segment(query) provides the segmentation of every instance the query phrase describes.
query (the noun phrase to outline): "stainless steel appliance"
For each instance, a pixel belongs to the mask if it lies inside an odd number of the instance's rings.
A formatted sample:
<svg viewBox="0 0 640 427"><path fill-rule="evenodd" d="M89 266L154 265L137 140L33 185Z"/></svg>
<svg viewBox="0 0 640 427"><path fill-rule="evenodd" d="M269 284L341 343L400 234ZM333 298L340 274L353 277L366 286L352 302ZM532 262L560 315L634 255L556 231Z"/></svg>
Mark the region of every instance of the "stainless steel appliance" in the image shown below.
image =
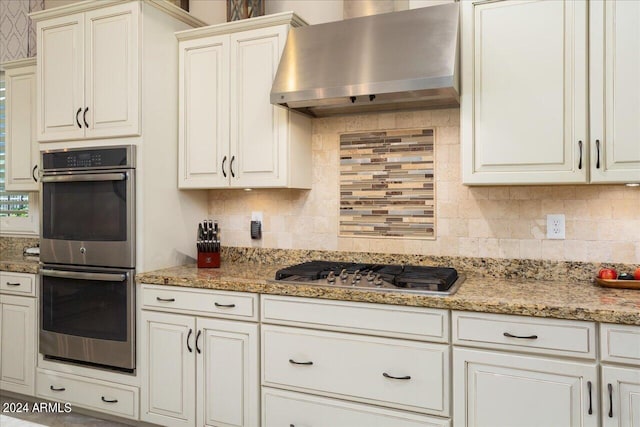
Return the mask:
<svg viewBox="0 0 640 427"><path fill-rule="evenodd" d="M464 280L464 275L459 275L454 268L440 267L395 265L356 263L324 261L311 261L281 269L276 272L275 282L279 282L351 289L373 290L383 292L394 292L418 294L449 295L455 293Z"/></svg>
<svg viewBox="0 0 640 427"><path fill-rule="evenodd" d="M285 106L316 117L362 112L454 107L459 105L458 75L459 47L459 6L456 2L442 5L368 16L314 25L297 27L290 30L273 84L270 97L271 103Z"/></svg>
<svg viewBox="0 0 640 427"><path fill-rule="evenodd" d="M135 146L118 146L101 148L42 151L42 166L43 172L41 198L42 215L41 220L41 259L49 263L135 268Z"/></svg>
<svg viewBox="0 0 640 427"><path fill-rule="evenodd" d="M40 351L45 357L94 366L133 372L135 366L135 146L119 146L43 151L41 155L43 172L41 198L42 209L40 255Z"/></svg>
<svg viewBox="0 0 640 427"><path fill-rule="evenodd" d="M40 269L41 291L40 352L48 357L98 366L118 369L131 372L135 367L134 341L135 337L135 290L133 269L98 268L79 266L66 266L43 264Z"/></svg>

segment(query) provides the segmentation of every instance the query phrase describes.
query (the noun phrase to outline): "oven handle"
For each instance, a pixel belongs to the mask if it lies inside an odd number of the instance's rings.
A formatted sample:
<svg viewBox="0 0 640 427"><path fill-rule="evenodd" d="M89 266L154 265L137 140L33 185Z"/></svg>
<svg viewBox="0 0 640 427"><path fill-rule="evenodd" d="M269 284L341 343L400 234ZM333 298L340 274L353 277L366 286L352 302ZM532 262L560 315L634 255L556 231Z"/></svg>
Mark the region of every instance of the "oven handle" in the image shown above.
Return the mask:
<svg viewBox="0 0 640 427"><path fill-rule="evenodd" d="M84 280L109 281L110 282L122 282L127 280L127 274L109 273L81 272L40 269L40 273L44 276L51 277L66 278Z"/></svg>
<svg viewBox="0 0 640 427"><path fill-rule="evenodd" d="M61 182L92 181L123 181L127 179L127 173L107 173L105 174L85 174L65 175L43 176L41 180L43 183L54 182Z"/></svg>

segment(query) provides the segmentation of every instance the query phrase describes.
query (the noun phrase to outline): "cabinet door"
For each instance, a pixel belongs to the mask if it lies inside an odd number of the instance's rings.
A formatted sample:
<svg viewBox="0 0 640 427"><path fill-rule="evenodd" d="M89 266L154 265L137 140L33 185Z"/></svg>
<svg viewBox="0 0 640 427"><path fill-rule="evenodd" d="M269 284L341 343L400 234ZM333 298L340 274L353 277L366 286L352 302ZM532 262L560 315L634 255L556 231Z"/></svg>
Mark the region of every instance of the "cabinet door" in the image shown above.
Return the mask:
<svg viewBox="0 0 640 427"><path fill-rule="evenodd" d="M468 1L461 4L462 60L461 138L463 183L468 184L512 184L583 183L587 181L588 160L587 155L587 67L587 6L584 0L544 1L506 1Z"/></svg>
<svg viewBox="0 0 640 427"><path fill-rule="evenodd" d="M229 167L229 35L221 35L180 42L179 50L179 188L204 188L229 187Z"/></svg>
<svg viewBox="0 0 640 427"><path fill-rule="evenodd" d="M597 369L595 364L590 364L495 352L454 348L453 368L454 376L454 424L469 427L522 427L561 426L565 427L598 426L598 412Z"/></svg>
<svg viewBox="0 0 640 427"><path fill-rule="evenodd" d="M141 320L142 357L141 362L143 380L141 390L141 420L165 426L191 426L195 425L195 332L195 317L188 316L142 311Z"/></svg>
<svg viewBox="0 0 640 427"><path fill-rule="evenodd" d="M38 185L35 176L39 160L38 144L36 140L36 69L35 65L6 70L6 124L5 187L7 191L38 191Z"/></svg>
<svg viewBox="0 0 640 427"><path fill-rule="evenodd" d="M287 120L288 114L286 109L270 105L270 93L272 84L286 39L288 26L283 25L231 34L231 67L232 73L230 77L231 97L230 137L231 143L231 187L269 187L286 185L285 166L287 159L286 149L288 126Z"/></svg>
<svg viewBox="0 0 640 427"><path fill-rule="evenodd" d="M198 318L197 322L199 339L197 344L198 358L197 381L198 413L198 426L253 427L259 426L259 369L258 324L222 320Z"/></svg>
<svg viewBox="0 0 640 427"><path fill-rule="evenodd" d="M601 183L631 182L640 183L640 127L638 118L640 117L640 71L640 3L633 1L608 1L596 0L590 2L590 63L591 139L591 181Z"/></svg>
<svg viewBox="0 0 640 427"><path fill-rule="evenodd" d="M34 395L35 387L36 347L36 299L27 297L20 297L1 295L0 301L0 389L27 395Z"/></svg>
<svg viewBox="0 0 640 427"><path fill-rule="evenodd" d="M139 1L93 11L85 13L85 102L81 116L81 123L86 127L85 134L87 138L139 135L140 110L139 33Z"/></svg>
<svg viewBox="0 0 640 427"><path fill-rule="evenodd" d="M81 113L85 107L84 98L84 33L83 14L76 14L38 22L37 27L38 52L37 57L37 89L38 141L52 141L70 139L76 139L84 137L84 126L81 122Z"/></svg>
<svg viewBox="0 0 640 427"><path fill-rule="evenodd" d="M618 367L602 366L602 391L601 396L603 404L602 409L603 427L640 427L640 367L634 367L624 368Z"/></svg>

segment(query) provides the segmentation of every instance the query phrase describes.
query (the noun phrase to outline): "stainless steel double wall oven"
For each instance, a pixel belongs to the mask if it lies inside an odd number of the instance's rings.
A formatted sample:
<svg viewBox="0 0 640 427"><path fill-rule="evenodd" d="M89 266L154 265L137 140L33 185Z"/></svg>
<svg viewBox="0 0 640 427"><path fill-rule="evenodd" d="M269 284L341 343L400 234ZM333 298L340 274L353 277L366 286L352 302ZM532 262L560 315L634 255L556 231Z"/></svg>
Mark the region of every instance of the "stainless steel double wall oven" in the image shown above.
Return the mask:
<svg viewBox="0 0 640 427"><path fill-rule="evenodd" d="M41 219L40 266L41 299L40 308L40 351L45 357L95 366L133 372L135 368L135 168L135 145L42 151L41 162L43 172L41 198L42 215Z"/></svg>

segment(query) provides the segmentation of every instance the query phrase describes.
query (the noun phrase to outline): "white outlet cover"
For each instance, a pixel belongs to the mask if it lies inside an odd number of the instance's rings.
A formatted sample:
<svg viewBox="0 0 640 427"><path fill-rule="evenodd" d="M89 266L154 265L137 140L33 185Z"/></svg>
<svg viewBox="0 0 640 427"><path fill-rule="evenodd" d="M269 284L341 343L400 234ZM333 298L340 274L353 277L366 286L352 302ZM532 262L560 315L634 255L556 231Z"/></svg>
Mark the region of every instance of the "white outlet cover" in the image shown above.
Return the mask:
<svg viewBox="0 0 640 427"><path fill-rule="evenodd" d="M561 240L565 239L565 214L548 214L547 217L547 239L557 239Z"/></svg>

